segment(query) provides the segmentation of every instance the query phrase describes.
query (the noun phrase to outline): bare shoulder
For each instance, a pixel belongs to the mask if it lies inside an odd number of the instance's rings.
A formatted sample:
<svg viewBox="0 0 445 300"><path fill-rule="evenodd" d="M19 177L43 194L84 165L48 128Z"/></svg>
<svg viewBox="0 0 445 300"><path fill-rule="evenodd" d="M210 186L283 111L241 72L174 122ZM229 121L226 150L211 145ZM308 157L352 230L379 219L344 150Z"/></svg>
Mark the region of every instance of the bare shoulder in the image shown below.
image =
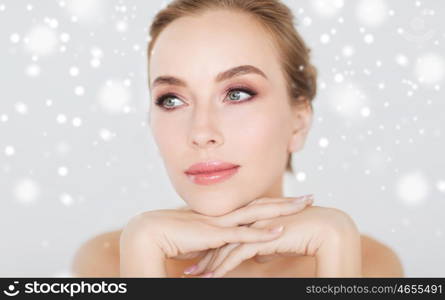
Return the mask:
<svg viewBox="0 0 445 300"><path fill-rule="evenodd" d="M100 234L91 238L86 241L77 249L71 266L74 277L120 277L119 266L119 244L121 229ZM362 267L363 277L403 277L404 273L402 265L400 260L396 253L389 247L376 239L363 234L361 235L362 249ZM179 271L190 265L190 262L184 261L173 261L168 260L166 266L170 273L179 277Z"/></svg>
<svg viewBox="0 0 445 300"><path fill-rule="evenodd" d="M363 277L403 277L404 273L401 261L397 254L390 247L375 239L369 236L361 234L362 250L362 267Z"/></svg>
<svg viewBox="0 0 445 300"><path fill-rule="evenodd" d="M85 241L76 251L71 266L71 270L74 277L119 277L119 245L121 230L106 232L95 236Z"/></svg>

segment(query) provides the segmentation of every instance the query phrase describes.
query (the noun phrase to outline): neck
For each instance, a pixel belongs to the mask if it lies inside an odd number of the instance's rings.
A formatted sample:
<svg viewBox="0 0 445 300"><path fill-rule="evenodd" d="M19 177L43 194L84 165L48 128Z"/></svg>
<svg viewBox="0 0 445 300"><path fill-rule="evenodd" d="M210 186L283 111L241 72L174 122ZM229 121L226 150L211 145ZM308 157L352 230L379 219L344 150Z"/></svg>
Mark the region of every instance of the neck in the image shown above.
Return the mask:
<svg viewBox="0 0 445 300"><path fill-rule="evenodd" d="M273 183L267 191L262 197L278 198L282 198L283 196L283 176L285 175L282 175Z"/></svg>

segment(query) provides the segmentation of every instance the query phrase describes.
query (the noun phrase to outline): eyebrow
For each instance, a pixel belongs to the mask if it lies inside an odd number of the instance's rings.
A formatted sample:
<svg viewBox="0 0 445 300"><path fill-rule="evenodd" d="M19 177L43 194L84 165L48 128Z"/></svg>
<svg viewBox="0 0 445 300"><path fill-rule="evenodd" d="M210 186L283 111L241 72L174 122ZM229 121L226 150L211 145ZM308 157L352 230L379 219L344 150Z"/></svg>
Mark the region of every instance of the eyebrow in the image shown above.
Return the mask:
<svg viewBox="0 0 445 300"><path fill-rule="evenodd" d="M247 74L257 74L267 79L268 79L265 73L258 68L254 66L250 65L241 65L222 72L217 75L215 79L216 83L227 80L231 78ZM153 88L159 85L173 85L177 86L186 87L187 85L185 81L175 77L171 76L159 76L154 80L152 84L152 88Z"/></svg>

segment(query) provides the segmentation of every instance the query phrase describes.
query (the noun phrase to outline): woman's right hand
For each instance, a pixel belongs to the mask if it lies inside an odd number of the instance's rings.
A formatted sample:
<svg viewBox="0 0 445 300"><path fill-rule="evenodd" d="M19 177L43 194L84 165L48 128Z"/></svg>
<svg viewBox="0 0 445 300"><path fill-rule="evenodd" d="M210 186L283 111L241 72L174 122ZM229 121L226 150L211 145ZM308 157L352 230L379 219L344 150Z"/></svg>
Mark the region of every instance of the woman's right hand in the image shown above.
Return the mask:
<svg viewBox="0 0 445 300"><path fill-rule="evenodd" d="M273 218L278 216L294 214L302 210L312 203L304 201L304 196L296 198L286 198L279 200L270 198L258 198L247 205L229 213L218 217L201 215L191 210L177 209L166 209L143 212L131 219L124 229L121 235L121 268L123 262L122 257L126 252L131 253L131 261L136 261L135 254L143 255L144 251L140 249L136 252L134 248L147 247L147 251L159 251L156 256L165 258L190 259L203 255L210 249L215 249L230 243L246 243L268 241L278 238L281 232L270 228L252 228L245 226L260 220ZM140 262L148 260L141 258Z"/></svg>

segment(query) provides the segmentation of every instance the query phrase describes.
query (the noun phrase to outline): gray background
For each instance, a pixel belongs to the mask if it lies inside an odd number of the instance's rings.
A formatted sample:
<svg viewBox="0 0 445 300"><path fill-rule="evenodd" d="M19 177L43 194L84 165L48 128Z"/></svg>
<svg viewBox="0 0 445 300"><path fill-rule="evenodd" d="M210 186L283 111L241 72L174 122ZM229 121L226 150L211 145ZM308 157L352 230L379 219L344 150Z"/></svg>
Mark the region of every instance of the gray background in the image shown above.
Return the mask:
<svg viewBox="0 0 445 300"><path fill-rule="evenodd" d="M147 28L153 16L166 2L161 1L111 0L103 1L81 0L40 1L0 0L0 236L0 276L69 276L72 256L81 243L96 234L121 228L133 215L145 210L175 207L183 203L171 186L147 125L148 101L146 47L148 40ZM304 150L294 155L293 160L296 176L286 175L285 195L315 194L316 205L336 207L350 213L362 233L370 235L393 248L400 255L407 277L445 276L445 257L444 218L445 200L444 145L445 9L445 1L379 1L301 0L285 1L293 10L297 19L297 27L313 51L313 60L320 73L318 94L314 102L315 116L313 127Z"/></svg>

